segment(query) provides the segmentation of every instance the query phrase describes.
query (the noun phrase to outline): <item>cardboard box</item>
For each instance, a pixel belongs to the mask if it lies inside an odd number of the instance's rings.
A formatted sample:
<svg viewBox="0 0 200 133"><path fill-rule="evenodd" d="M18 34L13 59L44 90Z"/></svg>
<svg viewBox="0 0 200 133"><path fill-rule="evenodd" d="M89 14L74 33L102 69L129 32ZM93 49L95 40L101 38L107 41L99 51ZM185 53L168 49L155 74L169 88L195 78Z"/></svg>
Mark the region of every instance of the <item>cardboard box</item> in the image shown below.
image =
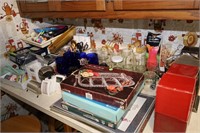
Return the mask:
<svg viewBox="0 0 200 133"><path fill-rule="evenodd" d="M108 67L104 67L95 65L87 65L78 70L73 74L71 75L61 82L61 88L63 91L67 91L73 94L75 94L86 97L87 98L102 102L108 104L124 109L127 107L134 96L138 91L143 82L144 78L144 75L141 73L139 73L115 69L113 71L109 71ZM107 90L106 91L106 87L94 87L94 85L90 87L84 87L79 84L79 82L76 77L79 72L80 71L85 69L88 69L93 71L97 73L101 73L117 74L121 74L121 73L125 74L130 77L131 77L134 82L134 85L127 87L123 87L123 90L114 95L109 94ZM95 82L98 80L90 81L93 79L85 79L81 77L81 80L84 80L84 82L93 82L95 85L94 81ZM104 83L99 83L100 86ZM108 84L110 83L108 82L107 82Z"/></svg>
<svg viewBox="0 0 200 133"><path fill-rule="evenodd" d="M117 128L117 129L110 128L100 121L97 121L93 119L86 117L81 116L78 114L74 112L72 112L65 108L66 107L63 108L62 104L63 100L61 99L60 99L50 106L50 108L51 110L56 112L67 116L72 117L77 120L85 123L103 132L110 133L135 133L142 132L150 117L154 109L155 98L142 95L139 94L139 95L135 100L132 104L132 102L128 105L130 105L130 109L128 106L128 112L126 112L124 117L122 118L123 120L122 121Z"/></svg>
<svg viewBox="0 0 200 133"><path fill-rule="evenodd" d="M118 123L124 114L126 110L125 110L118 108L93 100L88 99L83 97L78 96L64 91L62 91L62 97L63 101L70 103L70 104L75 106L81 110L84 111L88 112L92 114L97 115L102 118L114 123Z"/></svg>
<svg viewBox="0 0 200 133"><path fill-rule="evenodd" d="M163 75L157 86L155 110L155 112L171 117L177 119L181 121L187 122L189 119L194 101L195 91L196 79L194 78L178 75L167 73Z"/></svg>

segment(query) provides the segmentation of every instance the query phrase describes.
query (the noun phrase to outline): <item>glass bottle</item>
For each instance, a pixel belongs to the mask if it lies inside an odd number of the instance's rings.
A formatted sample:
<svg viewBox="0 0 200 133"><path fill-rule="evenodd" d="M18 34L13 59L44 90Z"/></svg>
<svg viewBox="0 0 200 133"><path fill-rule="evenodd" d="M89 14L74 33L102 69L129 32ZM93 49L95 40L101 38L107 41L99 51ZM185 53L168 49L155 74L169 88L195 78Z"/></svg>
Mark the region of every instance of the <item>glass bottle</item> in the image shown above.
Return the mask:
<svg viewBox="0 0 200 133"><path fill-rule="evenodd" d="M133 60L134 60L133 56L134 58L132 50L126 49L125 48L122 52L122 55L124 59L123 62L123 68L126 70L132 71L133 69Z"/></svg>
<svg viewBox="0 0 200 133"><path fill-rule="evenodd" d="M134 71L141 72L142 73L146 71L146 47L144 46L140 46L142 47L137 47L135 53L134 52L135 58L136 63L135 61L136 70Z"/></svg>
<svg viewBox="0 0 200 133"><path fill-rule="evenodd" d="M103 49L98 50L97 54L98 54L99 61L99 65L104 66L109 66L107 64L108 54L107 50L102 48Z"/></svg>

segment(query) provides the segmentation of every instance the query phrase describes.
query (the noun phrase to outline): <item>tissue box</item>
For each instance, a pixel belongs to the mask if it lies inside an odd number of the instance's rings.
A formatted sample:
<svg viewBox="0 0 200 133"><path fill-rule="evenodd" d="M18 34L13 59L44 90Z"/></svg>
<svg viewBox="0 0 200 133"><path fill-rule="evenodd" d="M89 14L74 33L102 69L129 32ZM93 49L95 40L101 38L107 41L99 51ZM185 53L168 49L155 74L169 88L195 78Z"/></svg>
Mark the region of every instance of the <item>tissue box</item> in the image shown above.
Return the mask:
<svg viewBox="0 0 200 133"><path fill-rule="evenodd" d="M177 119L181 121L187 122L190 116L192 108L194 102L196 79L194 78L178 75L168 73L163 75L157 86L157 91L155 108L155 112L171 117Z"/></svg>

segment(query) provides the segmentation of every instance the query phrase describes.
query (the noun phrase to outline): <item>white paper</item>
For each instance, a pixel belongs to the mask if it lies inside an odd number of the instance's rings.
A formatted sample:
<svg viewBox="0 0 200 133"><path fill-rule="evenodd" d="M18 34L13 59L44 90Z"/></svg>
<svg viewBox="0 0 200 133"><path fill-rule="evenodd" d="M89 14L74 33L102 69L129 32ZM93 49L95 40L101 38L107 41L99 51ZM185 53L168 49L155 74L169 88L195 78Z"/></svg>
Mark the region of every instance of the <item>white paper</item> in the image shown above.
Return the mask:
<svg viewBox="0 0 200 133"><path fill-rule="evenodd" d="M126 131L129 126L130 125L132 121L135 117L145 102L146 100L146 98L138 97L137 98L134 103L130 109L127 113L125 117L124 117L122 122L121 123L118 128L119 130Z"/></svg>

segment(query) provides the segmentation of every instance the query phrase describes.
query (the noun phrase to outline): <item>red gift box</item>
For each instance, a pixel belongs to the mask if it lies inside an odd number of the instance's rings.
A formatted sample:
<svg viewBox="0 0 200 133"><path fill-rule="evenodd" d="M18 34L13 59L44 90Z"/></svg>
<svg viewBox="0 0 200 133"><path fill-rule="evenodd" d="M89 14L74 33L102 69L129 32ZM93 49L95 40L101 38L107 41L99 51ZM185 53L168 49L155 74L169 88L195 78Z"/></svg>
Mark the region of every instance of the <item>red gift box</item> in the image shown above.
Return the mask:
<svg viewBox="0 0 200 133"><path fill-rule="evenodd" d="M179 120L165 115L155 112L154 126L153 131L156 132L186 132L187 126L187 122L184 122Z"/></svg>
<svg viewBox="0 0 200 133"><path fill-rule="evenodd" d="M190 115L192 108L194 99L195 89L196 79L194 78L178 75L167 73L163 75L157 86L155 109L155 112L171 117L177 119L181 121L187 122L190 116Z"/></svg>
<svg viewBox="0 0 200 133"><path fill-rule="evenodd" d="M168 70L167 73L175 74L180 75L186 76L190 77L197 78L198 72L199 70L198 66L194 66L190 65L182 64L173 63Z"/></svg>

